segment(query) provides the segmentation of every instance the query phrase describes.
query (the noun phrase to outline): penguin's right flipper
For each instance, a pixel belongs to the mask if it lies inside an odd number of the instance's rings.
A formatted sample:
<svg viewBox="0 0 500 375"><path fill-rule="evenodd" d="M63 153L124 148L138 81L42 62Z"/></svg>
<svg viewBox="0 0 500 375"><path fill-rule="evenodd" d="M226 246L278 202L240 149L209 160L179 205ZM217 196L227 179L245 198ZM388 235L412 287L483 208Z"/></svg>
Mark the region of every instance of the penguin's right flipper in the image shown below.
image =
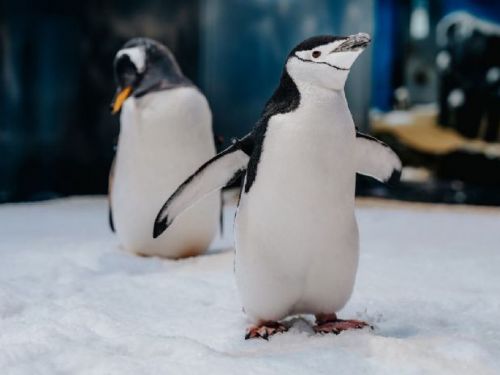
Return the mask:
<svg viewBox="0 0 500 375"><path fill-rule="evenodd" d="M212 192L227 185L237 178L246 170L250 155L253 149L253 135L249 134L240 140L235 141L232 145L205 163L192 175L184 181L170 197L163 206L156 217L153 232L153 237L156 238L167 229L178 215L198 201Z"/></svg>

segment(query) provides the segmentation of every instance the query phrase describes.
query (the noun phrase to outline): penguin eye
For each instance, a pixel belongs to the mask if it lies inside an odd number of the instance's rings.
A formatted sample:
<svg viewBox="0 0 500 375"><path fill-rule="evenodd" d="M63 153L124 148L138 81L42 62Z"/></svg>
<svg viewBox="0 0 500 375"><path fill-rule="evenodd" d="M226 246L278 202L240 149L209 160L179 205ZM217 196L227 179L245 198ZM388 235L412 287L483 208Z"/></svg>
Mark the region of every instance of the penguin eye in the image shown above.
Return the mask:
<svg viewBox="0 0 500 375"><path fill-rule="evenodd" d="M321 56L321 52L319 51L314 51L313 50L312 55L314 58L319 58L317 57Z"/></svg>

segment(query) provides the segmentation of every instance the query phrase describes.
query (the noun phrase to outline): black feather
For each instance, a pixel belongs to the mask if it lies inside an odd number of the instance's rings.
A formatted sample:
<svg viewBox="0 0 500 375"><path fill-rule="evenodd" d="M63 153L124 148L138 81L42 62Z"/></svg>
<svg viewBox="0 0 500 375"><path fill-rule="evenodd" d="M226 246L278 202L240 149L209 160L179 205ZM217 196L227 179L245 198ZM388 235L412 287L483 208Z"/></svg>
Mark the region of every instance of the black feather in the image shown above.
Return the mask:
<svg viewBox="0 0 500 375"><path fill-rule="evenodd" d="M302 42L293 49L290 53L290 56L294 54L298 51L311 50L319 46L331 43L340 40L348 39L348 36L339 36L323 35L315 36L307 39Z"/></svg>
<svg viewBox="0 0 500 375"><path fill-rule="evenodd" d="M276 114L292 112L300 105L300 93L295 83L284 67L280 82L278 87L270 99L266 104L263 112L253 132L254 143L253 150L247 169L247 176L244 189L247 194L255 180L257 173L257 169L263 149L263 145L268 124L269 119Z"/></svg>
<svg viewBox="0 0 500 375"><path fill-rule="evenodd" d="M108 220L110 228L112 232L115 232L115 230L113 218L112 212L111 205L109 205L108 210Z"/></svg>

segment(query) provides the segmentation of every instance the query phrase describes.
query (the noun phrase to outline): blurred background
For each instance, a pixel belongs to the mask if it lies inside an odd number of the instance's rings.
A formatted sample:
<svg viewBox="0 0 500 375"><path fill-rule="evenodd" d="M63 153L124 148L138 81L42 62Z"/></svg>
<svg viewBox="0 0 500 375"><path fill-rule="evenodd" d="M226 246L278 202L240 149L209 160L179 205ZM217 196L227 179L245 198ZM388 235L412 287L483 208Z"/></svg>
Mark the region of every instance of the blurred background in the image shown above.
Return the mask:
<svg viewBox="0 0 500 375"><path fill-rule="evenodd" d="M403 182L390 190L378 183L359 177L357 194L420 201L500 205L500 2L481 0L402 1L388 0L225 0L152 0L134 1L90 0L86 2L2 0L0 14L0 202L39 200L77 194L104 194L107 190L107 177L119 128L118 117L110 114L109 105L115 90L112 67L113 55L130 37L147 36L165 43L175 54L185 74L205 92L213 109L215 133L224 140L219 147L226 146L232 137L242 135L250 130L277 84L286 55L301 40L317 34L349 34L363 31L372 34L374 42L353 67L346 89L349 102L357 127L388 142L400 155L404 163Z"/></svg>

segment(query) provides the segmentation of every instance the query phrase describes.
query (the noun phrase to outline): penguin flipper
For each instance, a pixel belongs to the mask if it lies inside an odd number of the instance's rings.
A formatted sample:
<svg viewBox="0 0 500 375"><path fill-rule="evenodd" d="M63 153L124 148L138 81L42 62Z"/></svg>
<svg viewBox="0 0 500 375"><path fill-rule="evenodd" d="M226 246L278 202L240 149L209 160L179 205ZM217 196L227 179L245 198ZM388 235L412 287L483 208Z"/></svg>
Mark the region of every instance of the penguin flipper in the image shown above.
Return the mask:
<svg viewBox="0 0 500 375"><path fill-rule="evenodd" d="M356 136L355 153L357 173L371 177L381 182L391 184L399 181L401 175L402 165L401 161L397 154L387 145L374 137L358 132L357 131Z"/></svg>
<svg viewBox="0 0 500 375"><path fill-rule="evenodd" d="M178 215L198 201L212 192L225 186L237 178L246 170L249 159L249 155L253 147L252 135L249 135L235 143L202 165L196 172L186 179L168 199L159 212L155 220L153 233L153 237L156 238L167 229Z"/></svg>
<svg viewBox="0 0 500 375"><path fill-rule="evenodd" d="M112 232L115 232L115 228L113 218L111 201L112 199L112 190L114 174L116 157L114 158L111 165L110 172L108 180L108 221L110 228Z"/></svg>
<svg viewBox="0 0 500 375"><path fill-rule="evenodd" d="M112 232L115 232L115 228L114 225L112 211L110 203L109 205L109 209L108 220L110 228Z"/></svg>

